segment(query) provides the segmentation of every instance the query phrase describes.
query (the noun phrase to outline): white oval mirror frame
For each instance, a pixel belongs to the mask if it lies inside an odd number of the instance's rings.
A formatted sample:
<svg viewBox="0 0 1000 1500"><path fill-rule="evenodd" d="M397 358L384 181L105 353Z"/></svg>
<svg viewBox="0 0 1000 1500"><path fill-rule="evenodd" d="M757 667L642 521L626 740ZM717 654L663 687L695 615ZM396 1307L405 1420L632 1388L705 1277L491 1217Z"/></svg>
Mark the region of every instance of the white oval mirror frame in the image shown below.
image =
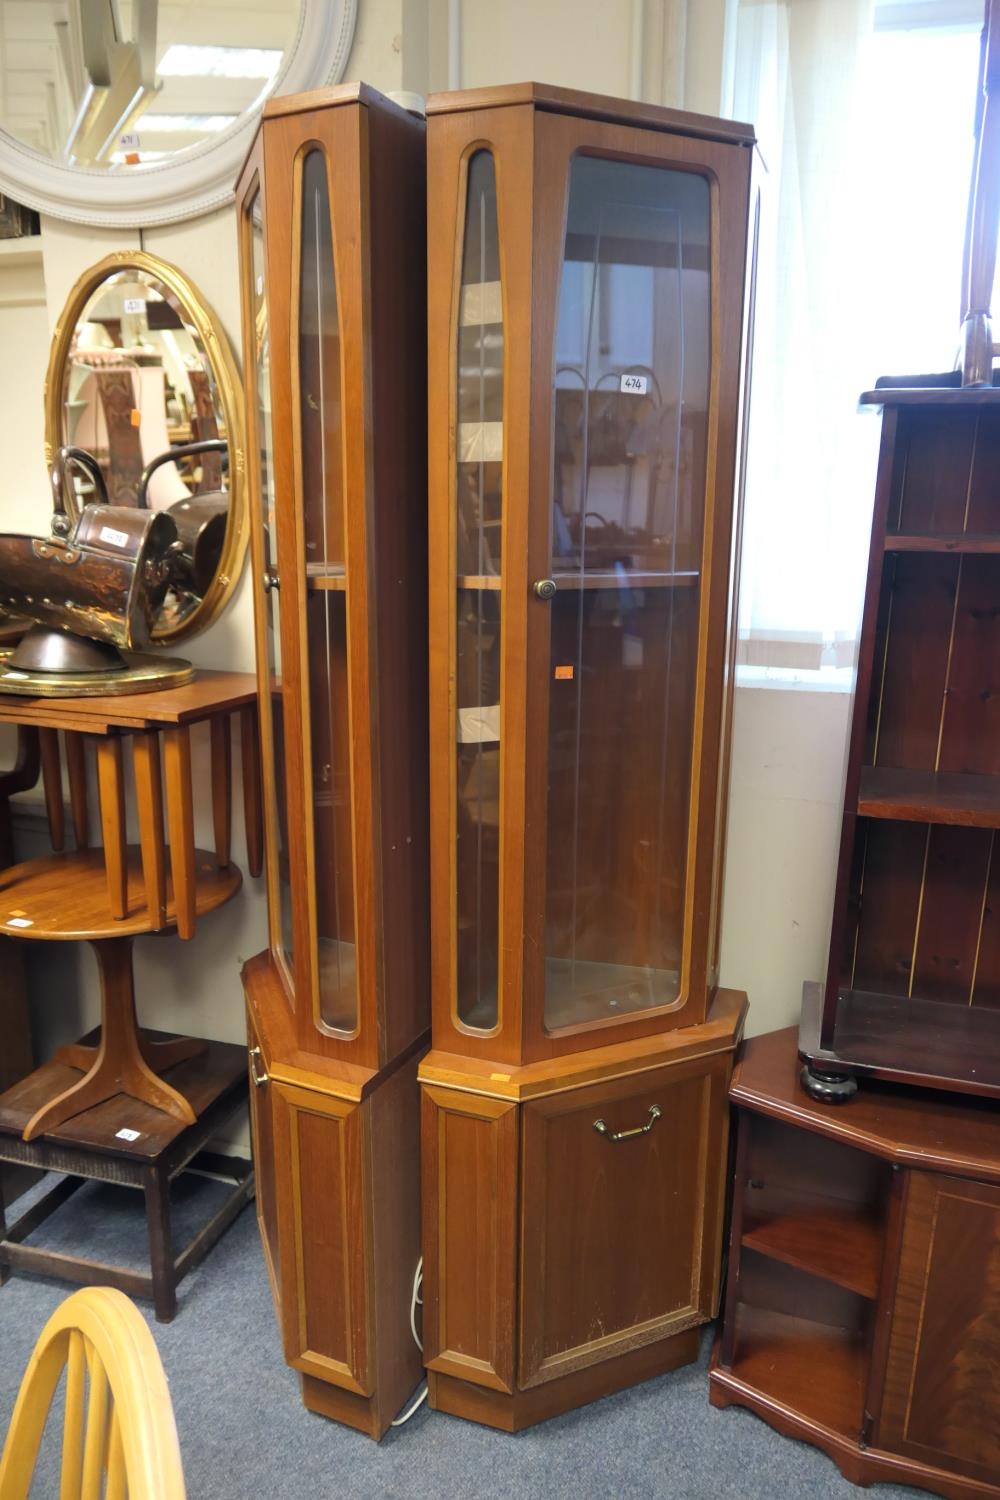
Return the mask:
<svg viewBox="0 0 1000 1500"><path fill-rule="evenodd" d="M259 120L260 108L248 112L227 130L187 149L176 158L142 168L115 171L58 164L0 128L0 191L24 206L66 221L101 227L145 228L179 222L225 206L233 201L235 184ZM301 0L297 27L269 97L303 91L340 80L346 67L356 26L357 0Z"/></svg>

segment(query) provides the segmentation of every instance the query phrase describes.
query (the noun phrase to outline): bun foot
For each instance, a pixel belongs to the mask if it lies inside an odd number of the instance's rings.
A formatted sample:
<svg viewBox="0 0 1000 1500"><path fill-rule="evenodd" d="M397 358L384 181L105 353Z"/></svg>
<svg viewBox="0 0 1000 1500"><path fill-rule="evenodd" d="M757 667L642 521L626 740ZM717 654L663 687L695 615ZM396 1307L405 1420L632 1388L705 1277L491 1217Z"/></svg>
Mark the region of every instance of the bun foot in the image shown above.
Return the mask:
<svg viewBox="0 0 1000 1500"><path fill-rule="evenodd" d="M857 1092L857 1083L855 1078L850 1074L817 1069L811 1064L806 1064L801 1070L800 1081L803 1088L809 1096L818 1102L826 1104L840 1104L848 1102Z"/></svg>

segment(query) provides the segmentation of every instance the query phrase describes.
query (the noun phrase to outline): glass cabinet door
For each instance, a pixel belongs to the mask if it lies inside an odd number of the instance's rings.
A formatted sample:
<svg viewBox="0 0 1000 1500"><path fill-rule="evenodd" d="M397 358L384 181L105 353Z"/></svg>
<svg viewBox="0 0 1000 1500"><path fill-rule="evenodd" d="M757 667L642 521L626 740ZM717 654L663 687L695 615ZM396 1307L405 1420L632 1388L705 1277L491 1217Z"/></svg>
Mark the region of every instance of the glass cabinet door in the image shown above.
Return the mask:
<svg viewBox="0 0 1000 1500"><path fill-rule="evenodd" d="M544 1014L547 1031L617 1018L674 1003L680 990L705 494L710 341L709 184L697 173L579 154L571 159L554 362L550 569L540 594L550 612Z"/></svg>
<svg viewBox="0 0 1000 1500"><path fill-rule="evenodd" d="M491 153L479 149L468 161L464 236L460 267L457 365L456 536L456 873L457 1019L463 1026L489 1031L498 1025L498 921L499 917L501 556L504 338L495 166Z"/></svg>
<svg viewBox="0 0 1000 1500"><path fill-rule="evenodd" d="M319 1024L334 1031L353 1033L358 1029L358 1009L355 955L355 914L347 621L348 582L344 510L341 363L341 342L326 154L314 147L299 161L301 246L298 270L295 415L297 428L297 488L302 500L305 541L305 602L307 653L307 793L311 799L316 958Z"/></svg>
<svg viewBox="0 0 1000 1500"><path fill-rule="evenodd" d="M263 545L263 599L266 663L268 689L259 695L264 761L267 765L267 742L271 741L274 771L273 784L266 788L267 830L274 879L277 885L277 921L272 920L271 946L290 975L292 962L292 907L288 850L285 758L280 607L277 583L279 579L275 503L274 454L271 409L271 356L267 306L261 198L258 190L250 202L245 223L249 226L250 298L255 366L257 464L257 483Z"/></svg>

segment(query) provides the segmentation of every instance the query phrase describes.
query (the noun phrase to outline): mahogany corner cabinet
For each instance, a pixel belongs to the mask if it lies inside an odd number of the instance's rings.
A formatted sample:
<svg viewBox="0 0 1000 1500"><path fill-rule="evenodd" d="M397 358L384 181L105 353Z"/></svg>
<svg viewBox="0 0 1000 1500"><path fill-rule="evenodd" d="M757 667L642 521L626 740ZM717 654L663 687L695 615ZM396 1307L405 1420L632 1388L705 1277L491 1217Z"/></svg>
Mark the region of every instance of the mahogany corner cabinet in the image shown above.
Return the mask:
<svg viewBox="0 0 1000 1500"><path fill-rule="evenodd" d="M728 1121L726 1093L747 997L718 987L718 922L727 787L745 320L750 277L753 132L745 125L529 84L435 96L428 101L428 235L432 985L433 1049L419 1067L423 1093L424 1350L432 1407L515 1430L695 1358L698 1327L717 1311Z"/></svg>
<svg viewBox="0 0 1000 1500"><path fill-rule="evenodd" d="M254 506L252 548L264 787L270 947L245 965L258 1214L287 1360L300 1373L306 1406L380 1437L422 1376L420 1351L411 1333L411 1299L419 1256L419 1092L415 1070L429 1030L427 851L426 489L424 123L362 84L274 100L267 106L238 188L245 369Z"/></svg>

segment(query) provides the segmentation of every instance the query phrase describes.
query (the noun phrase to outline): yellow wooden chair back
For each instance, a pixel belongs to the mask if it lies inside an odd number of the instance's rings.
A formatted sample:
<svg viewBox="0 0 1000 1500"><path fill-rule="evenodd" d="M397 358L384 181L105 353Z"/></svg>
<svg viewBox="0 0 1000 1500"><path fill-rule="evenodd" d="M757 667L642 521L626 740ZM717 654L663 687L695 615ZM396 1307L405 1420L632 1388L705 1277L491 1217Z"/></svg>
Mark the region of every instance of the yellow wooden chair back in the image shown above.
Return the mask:
<svg viewBox="0 0 1000 1500"><path fill-rule="evenodd" d="M185 1491L179 1446L168 1386L154 1339L137 1307L122 1293L108 1287L87 1288L69 1296L49 1319L36 1345L23 1378L0 1463L0 1500L27 1500L52 1400L64 1368L66 1375L59 1500L184 1500Z"/></svg>

